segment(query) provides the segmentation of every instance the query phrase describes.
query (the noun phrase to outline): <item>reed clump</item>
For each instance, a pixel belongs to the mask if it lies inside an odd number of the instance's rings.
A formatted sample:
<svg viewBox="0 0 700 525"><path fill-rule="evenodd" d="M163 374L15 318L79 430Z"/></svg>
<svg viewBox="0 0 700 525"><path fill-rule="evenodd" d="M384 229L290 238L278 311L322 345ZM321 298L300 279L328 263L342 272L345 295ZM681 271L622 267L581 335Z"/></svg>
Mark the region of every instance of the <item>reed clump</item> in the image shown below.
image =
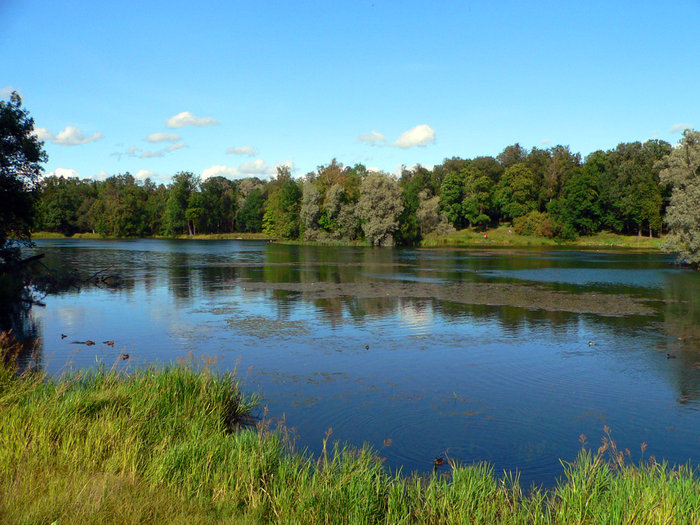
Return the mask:
<svg viewBox="0 0 700 525"><path fill-rule="evenodd" d="M128 374L102 369L52 379L36 372L19 376L6 358L0 376L0 523L17 523L405 523L700 523L700 485L691 467L671 467L651 459L633 465L607 433L599 450L594 453L585 446L575 461L563 464L563 478L553 490L522 489L515 475L496 476L488 464L463 466L449 460L440 472L428 476L393 474L383 467L381 459L369 446L358 449L330 443L330 432L318 458L296 451L283 426L271 429L263 418L254 422L250 416L260 400L242 394L234 375L213 373L187 365L145 369Z"/></svg>

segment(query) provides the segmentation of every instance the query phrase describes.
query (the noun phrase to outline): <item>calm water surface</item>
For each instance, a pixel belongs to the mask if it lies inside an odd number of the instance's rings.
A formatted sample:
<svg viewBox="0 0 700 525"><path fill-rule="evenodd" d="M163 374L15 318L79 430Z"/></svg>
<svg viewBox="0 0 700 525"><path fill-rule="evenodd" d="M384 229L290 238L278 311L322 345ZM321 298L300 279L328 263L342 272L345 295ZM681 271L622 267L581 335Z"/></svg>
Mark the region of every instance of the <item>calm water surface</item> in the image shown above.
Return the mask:
<svg viewBox="0 0 700 525"><path fill-rule="evenodd" d="M333 438L356 445L371 444L392 468L430 472L433 458L444 454L463 463L489 461L497 472L519 470L522 482L551 486L562 472L559 459L572 460L579 449L581 433L596 448L607 424L621 448L629 448L635 461L641 457L640 443L649 443L646 453L676 463L700 463L700 273L674 266L672 258L663 255L532 250L405 250L284 246L251 241L83 240L40 240L36 249L46 254L48 262L78 268L84 274L106 269L125 278L120 289L95 288L45 298L46 306L32 311L42 340L41 364L52 374L102 363L128 369L173 361L184 356L216 357L221 369L237 369L245 390L263 393L269 414L297 430L298 445L317 452L329 427ZM498 306L441 301L431 297L395 296L390 285L398 282L450 287L463 282L508 283L575 294L587 293L628 295L651 307L650 315L610 316ZM260 289L259 282L309 285L369 285L388 292L363 299L346 287L343 296L321 296L306 289ZM93 348L70 343L89 339L99 341ZM130 361L118 361L119 352L130 353ZM114 339L114 348L98 343Z"/></svg>

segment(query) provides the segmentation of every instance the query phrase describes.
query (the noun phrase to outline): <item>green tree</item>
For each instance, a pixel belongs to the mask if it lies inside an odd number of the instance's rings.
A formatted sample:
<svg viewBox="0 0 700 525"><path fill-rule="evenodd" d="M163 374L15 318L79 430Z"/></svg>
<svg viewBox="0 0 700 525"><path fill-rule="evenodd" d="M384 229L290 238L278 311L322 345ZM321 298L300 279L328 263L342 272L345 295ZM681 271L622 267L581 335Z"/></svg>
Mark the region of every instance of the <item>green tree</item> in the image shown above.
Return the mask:
<svg viewBox="0 0 700 525"><path fill-rule="evenodd" d="M543 179L540 187L541 191L540 199L543 203L547 203L560 196L562 189L567 181L581 165L581 159L580 154L571 152L568 146L557 145L557 146L550 148L546 166L544 168ZM538 157L533 157L533 160Z"/></svg>
<svg viewBox="0 0 700 525"><path fill-rule="evenodd" d="M506 147L497 157L498 161L504 169L506 169L518 163L525 162L528 156L528 151L521 147L519 143Z"/></svg>
<svg viewBox="0 0 700 525"><path fill-rule="evenodd" d="M200 184L200 191L201 195L199 204L203 212L201 216L200 229L207 233L226 233L234 231L237 208L237 190L235 182L223 177L218 176L207 179Z"/></svg>
<svg viewBox="0 0 700 525"><path fill-rule="evenodd" d="M599 230L601 223L601 212L599 194L599 184L595 174L584 170L576 173L569 178L563 189L563 195L560 201L560 205L557 209L558 213L555 217L559 223L571 225L579 234L589 235Z"/></svg>
<svg viewBox="0 0 700 525"><path fill-rule="evenodd" d="M479 229L486 229L492 220L493 194L493 181L486 175L482 172L471 167L467 172L464 183L464 198L462 202L462 211L464 216L471 226L475 226Z"/></svg>
<svg viewBox="0 0 700 525"><path fill-rule="evenodd" d="M673 149L659 164L661 181L671 185L672 190L670 203L666 210L666 222L670 228L670 233L664 246L666 250L678 253L680 259L696 266L700 265L700 132L692 130L686 130L677 148Z"/></svg>
<svg viewBox="0 0 700 525"><path fill-rule="evenodd" d="M265 211L266 199L261 187L254 187L246 196L236 216L236 223L237 231L246 232L261 232L263 228L263 218Z"/></svg>
<svg viewBox="0 0 700 525"><path fill-rule="evenodd" d="M91 206L90 211L95 221L95 230L103 236L124 237L144 236L147 232L147 215L146 208L147 196L143 188L137 184L133 176L128 173L111 176L98 186L98 197Z"/></svg>
<svg viewBox="0 0 700 525"><path fill-rule="evenodd" d="M605 153L596 152L587 158L586 165L595 164L595 169L599 172L603 219L604 225L618 232L635 233L641 235L643 228L647 227L651 230L660 229L665 190L660 183L658 161L672 150L670 145L662 141L648 141L643 144L639 142L619 144L616 148Z"/></svg>
<svg viewBox="0 0 700 525"><path fill-rule="evenodd" d="M506 169L496 188L494 195L494 199L500 208L502 216L509 220L525 215L538 208L538 182L535 176L532 172L523 162L512 166Z"/></svg>
<svg viewBox="0 0 700 525"><path fill-rule="evenodd" d="M398 227L398 219L403 209L402 196L401 191L396 180L385 174L373 172L366 176L360 187L360 196L356 208L357 214L361 221L361 226L366 238L375 246L394 246L394 234Z"/></svg>
<svg viewBox="0 0 700 525"><path fill-rule="evenodd" d="M92 229L88 223L88 211L97 197L98 193L98 182L87 180L81 180L75 177L66 178L53 176L42 178L36 189L34 230L59 232L69 236L77 232L84 232Z"/></svg>
<svg viewBox="0 0 700 525"><path fill-rule="evenodd" d="M289 239L295 239L299 237L300 227L300 214L302 191L298 183L293 180L287 167L278 167L278 175L270 194L263 220L263 230L267 235Z"/></svg>
<svg viewBox="0 0 700 525"><path fill-rule="evenodd" d="M304 239L314 241L320 240L321 232L321 228L319 223L322 213L322 206L323 198L314 182L304 182L302 189L302 200L300 208L300 226L302 233Z"/></svg>
<svg viewBox="0 0 700 525"><path fill-rule="evenodd" d="M420 204L420 200L419 195L423 192L427 192L431 194L435 192L434 181L430 171L419 165L409 170L404 168L398 183L402 191L403 205L403 210L399 217L399 226L397 231L396 240L397 244L402 245L414 245L420 242L422 234L422 229L417 214Z"/></svg>
<svg viewBox="0 0 700 525"><path fill-rule="evenodd" d="M30 230L33 222L34 210L32 195L37 180L42 171L42 163L47 161L48 157L43 148L43 144L34 133L34 122L27 110L22 107L22 102L18 93L12 92L9 101L0 101L0 260L7 262L14 260L19 256L19 250L13 241L8 239L10 235L14 239L28 242L30 238Z"/></svg>
<svg viewBox="0 0 700 525"><path fill-rule="evenodd" d="M169 188L169 195L165 210L165 217L164 224L166 233L171 236L183 233L193 234L191 219L187 217L187 210L190 205L190 198L193 192L197 191L199 184L199 178L190 172L180 172L175 174Z"/></svg>
<svg viewBox="0 0 700 525"><path fill-rule="evenodd" d="M463 227L463 221L464 217L462 209L462 204L464 197L464 169L458 171L451 171L446 174L442 182L440 189L440 204L441 210L445 215L450 223L457 228Z"/></svg>
<svg viewBox="0 0 700 525"><path fill-rule="evenodd" d="M162 235L166 234L164 220L168 198L168 188L163 184L156 184L147 178L144 182L143 186L146 194L146 199L147 235Z"/></svg>

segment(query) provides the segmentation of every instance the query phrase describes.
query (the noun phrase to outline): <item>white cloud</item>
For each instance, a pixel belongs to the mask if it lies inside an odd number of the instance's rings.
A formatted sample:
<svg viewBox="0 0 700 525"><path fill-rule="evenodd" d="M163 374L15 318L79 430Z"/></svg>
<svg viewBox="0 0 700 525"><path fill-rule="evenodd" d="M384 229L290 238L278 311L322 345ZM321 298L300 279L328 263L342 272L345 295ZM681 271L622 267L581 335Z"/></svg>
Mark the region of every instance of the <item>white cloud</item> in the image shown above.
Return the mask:
<svg viewBox="0 0 700 525"><path fill-rule="evenodd" d="M548 139L542 139L540 142L541 145L546 145L550 143L550 140Z"/></svg>
<svg viewBox="0 0 700 525"><path fill-rule="evenodd" d="M44 141L51 141L54 137L54 136L48 129L40 127L36 127L38 128L34 128L34 135L36 135L39 140Z"/></svg>
<svg viewBox="0 0 700 525"><path fill-rule="evenodd" d="M18 90L12 86L5 86L7 87L0 88L0 99L9 99L13 91L18 91L19 93L19 90Z"/></svg>
<svg viewBox="0 0 700 525"><path fill-rule="evenodd" d="M687 129L692 129L692 127L690 124L682 123L676 123L670 128L669 132L672 133L677 133L685 131Z"/></svg>
<svg viewBox="0 0 700 525"><path fill-rule="evenodd" d="M413 172L419 168L424 168L427 170L431 171L434 169L434 165L429 164L425 164L415 163L410 166L406 167L406 169L412 172Z"/></svg>
<svg viewBox="0 0 700 525"><path fill-rule="evenodd" d="M204 126L219 125L218 121L212 118L206 117L197 117L189 112L182 112L166 120L166 124L168 128L179 128L189 126Z"/></svg>
<svg viewBox="0 0 700 525"><path fill-rule="evenodd" d="M67 126L56 135L46 128L35 128L34 133L41 141L49 141L58 145L66 145L70 146L75 145L83 145L98 140L104 136L98 132L90 136L86 136L79 128L72 126Z"/></svg>
<svg viewBox="0 0 700 525"><path fill-rule="evenodd" d="M367 171L369 172L373 172L378 173L382 171L379 167L373 166L369 166L371 167L367 167Z"/></svg>
<svg viewBox="0 0 700 525"><path fill-rule="evenodd" d="M264 160L260 159L257 159L253 161L242 163L238 168L243 177L254 176L271 176L276 174L276 169L266 164Z"/></svg>
<svg viewBox="0 0 700 525"><path fill-rule="evenodd" d="M164 156L167 154L187 146L184 142L178 142L180 143L172 144L159 150L147 151L149 150L143 151L139 148L133 145L128 147L126 151L120 152L114 152L109 155L114 156L120 160L123 155L131 157L144 159L153 158L159 158Z"/></svg>
<svg viewBox="0 0 700 525"><path fill-rule="evenodd" d="M234 167L223 165L214 165L204 170L201 175L202 180L217 176L220 176L232 179L237 179L251 177L263 178L276 176L278 166L287 166L291 172L295 169L293 160L288 160L278 163L273 166L268 165L263 159L256 159L252 161L242 163L238 167Z"/></svg>
<svg viewBox="0 0 700 525"><path fill-rule="evenodd" d="M69 177L76 177L80 178L80 173L73 169L67 168L57 168L52 172L48 173L47 176L52 176L68 178Z"/></svg>
<svg viewBox="0 0 700 525"><path fill-rule="evenodd" d="M426 146L427 144L435 142L435 131L429 126L425 124L421 124L403 133L395 143L394 141L394 146L405 149L417 146Z"/></svg>
<svg viewBox="0 0 700 525"><path fill-rule="evenodd" d="M149 178L153 179L156 175L156 172L155 172L151 170L141 169L133 176L137 179L142 180L146 180L144 179Z"/></svg>
<svg viewBox="0 0 700 525"><path fill-rule="evenodd" d="M67 126L55 136L51 140L52 143L60 145L83 145L100 139L103 135L98 132L90 136L85 135L79 128L72 126Z"/></svg>
<svg viewBox="0 0 700 525"><path fill-rule="evenodd" d="M137 155L136 154L137 157L142 159L153 158L158 158L163 157L165 151L161 150L156 150L158 151L144 151Z"/></svg>
<svg viewBox="0 0 700 525"><path fill-rule="evenodd" d="M257 153L255 149L251 146L240 146L236 147L231 147L226 150L226 154L244 155L249 156L255 156Z"/></svg>
<svg viewBox="0 0 700 525"><path fill-rule="evenodd" d="M290 159L282 162L276 163L276 167L286 166L289 170L290 172L294 172L296 169L294 161Z"/></svg>
<svg viewBox="0 0 700 525"><path fill-rule="evenodd" d="M104 170L102 170L96 174L92 177L95 180L104 180L111 176L110 175L110 174Z"/></svg>
<svg viewBox="0 0 700 525"><path fill-rule="evenodd" d="M240 178L239 172L237 168L224 165L214 165L202 171L201 178L203 181L209 178L214 177L220 176L233 179L236 178Z"/></svg>
<svg viewBox="0 0 700 525"><path fill-rule="evenodd" d="M165 150L167 152L171 152L182 148L186 146L187 145L183 142L178 142L180 143L173 144L166 147Z"/></svg>
<svg viewBox="0 0 700 525"><path fill-rule="evenodd" d="M159 133L154 133L150 135L146 138L147 141L152 143L169 142L178 142L182 137L178 134L173 133L157 132Z"/></svg>
<svg viewBox="0 0 700 525"><path fill-rule="evenodd" d="M367 133L362 135L357 138L357 142L364 142L369 144L373 146L379 142L384 142L387 140L385 136L378 132L373 130L371 133Z"/></svg>

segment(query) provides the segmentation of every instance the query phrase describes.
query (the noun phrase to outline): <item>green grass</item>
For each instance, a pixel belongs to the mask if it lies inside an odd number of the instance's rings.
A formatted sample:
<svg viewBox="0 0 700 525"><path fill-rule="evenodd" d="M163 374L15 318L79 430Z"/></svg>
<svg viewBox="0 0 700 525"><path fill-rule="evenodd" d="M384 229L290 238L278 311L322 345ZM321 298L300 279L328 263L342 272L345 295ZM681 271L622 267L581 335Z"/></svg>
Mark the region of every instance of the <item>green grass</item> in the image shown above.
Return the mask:
<svg viewBox="0 0 700 525"><path fill-rule="evenodd" d="M602 232L589 236L582 236L573 241L559 242L553 239L516 234L510 227L504 225L482 232L469 228L458 231L450 235L437 236L429 235L422 241L421 246L426 247L457 246L472 247L554 247L599 249L614 248L619 248L645 250L658 250L663 239L655 238L622 235L609 232Z"/></svg>
<svg viewBox="0 0 700 525"><path fill-rule="evenodd" d="M210 234L181 235L174 238L180 239L201 240L270 240L270 237L263 233L254 233L236 232L234 233Z"/></svg>
<svg viewBox="0 0 700 525"><path fill-rule="evenodd" d="M64 234L56 232L50 232L38 231L31 234L32 239L62 239L67 237Z"/></svg>
<svg viewBox="0 0 700 525"><path fill-rule="evenodd" d="M372 245L368 240L356 240L352 241L346 240L336 240L314 241L287 239L280 239L275 241L276 244L310 246L357 246L368 247Z"/></svg>
<svg viewBox="0 0 700 525"><path fill-rule="evenodd" d="M103 369L52 379L37 373L17 378L11 362L0 370L0 522L33 524L106 523L438 523L697 523L700 519L700 483L689 467L672 468L651 460L639 465L627 465L608 434L596 455L585 447L573 463L563 463L562 480L555 489L523 491L516 476L497 477L489 465L462 466L451 461L443 474L427 476L389 474L375 451L331 445L326 435L322 454L317 459L294 450L283 426L272 430L262 421L252 428L244 424L257 399L241 395L235 377L184 366L139 370L128 375ZM6 337L0 344L11 351L13 346Z"/></svg>
<svg viewBox="0 0 700 525"><path fill-rule="evenodd" d="M183 235L170 237L157 236L154 238L179 239L212 240L237 240L260 239L269 239L269 237L263 233L247 233L240 232L236 233L214 234ZM108 238L113 239L117 237L105 237L95 233L77 233L70 237L61 233L53 232L46 232L41 231L32 233L32 239L63 239L67 238L90 239L97 239Z"/></svg>
<svg viewBox="0 0 700 525"><path fill-rule="evenodd" d="M553 239L515 234L509 226L501 226L482 232L469 228L458 231L450 235L440 236L428 235L421 243L422 247L553 247L596 249L616 248L649 251L658 250L663 239L644 236L629 236L606 232L602 232L589 236L580 237L573 241L559 242ZM263 233L227 233L223 234L182 235L173 238L194 240L273 240L280 244L319 246L370 246L369 241L322 241L278 240L272 239ZM49 232L33 232L32 239L48 239L67 238L64 234ZM100 239L101 235L90 233L78 233L71 238ZM172 238L174 237L155 237L159 238ZM485 232L488 237L484 238Z"/></svg>

